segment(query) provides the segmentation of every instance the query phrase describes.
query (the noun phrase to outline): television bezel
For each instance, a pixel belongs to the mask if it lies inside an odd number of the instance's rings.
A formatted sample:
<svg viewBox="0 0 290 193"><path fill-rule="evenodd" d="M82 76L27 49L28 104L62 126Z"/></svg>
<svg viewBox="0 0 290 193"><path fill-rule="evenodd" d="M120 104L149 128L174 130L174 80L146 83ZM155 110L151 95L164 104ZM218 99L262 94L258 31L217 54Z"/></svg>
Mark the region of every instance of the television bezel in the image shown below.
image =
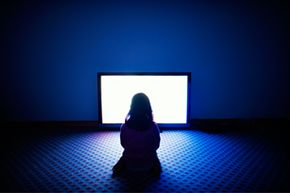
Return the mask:
<svg viewBox="0 0 290 193"><path fill-rule="evenodd" d="M190 103L191 95L191 73L189 72L98 72L97 75L97 85L98 115L98 127L101 128L118 128L120 127L122 123L103 123L102 120L102 109L101 88L101 77L104 76L156 76L187 76L187 112L186 123L157 123L162 129L167 128L188 128L190 124L189 122L190 120L190 107L191 101Z"/></svg>

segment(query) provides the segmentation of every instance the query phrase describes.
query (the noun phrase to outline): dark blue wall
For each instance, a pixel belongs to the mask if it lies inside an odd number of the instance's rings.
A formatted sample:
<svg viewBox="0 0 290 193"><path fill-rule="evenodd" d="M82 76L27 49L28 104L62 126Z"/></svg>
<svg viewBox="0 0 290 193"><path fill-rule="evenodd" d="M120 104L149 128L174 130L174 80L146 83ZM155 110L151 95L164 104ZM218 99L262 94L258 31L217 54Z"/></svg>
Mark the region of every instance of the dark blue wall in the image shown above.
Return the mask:
<svg viewBox="0 0 290 193"><path fill-rule="evenodd" d="M2 119L33 121L38 120L97 120L96 74L100 71L140 71L169 72L188 71L192 73L191 110L191 118L246 118L269 117L285 117L290 115L289 90L289 7L284 2L248 1L130 1L72 1L12 1L2 2L1 9L1 105Z"/></svg>

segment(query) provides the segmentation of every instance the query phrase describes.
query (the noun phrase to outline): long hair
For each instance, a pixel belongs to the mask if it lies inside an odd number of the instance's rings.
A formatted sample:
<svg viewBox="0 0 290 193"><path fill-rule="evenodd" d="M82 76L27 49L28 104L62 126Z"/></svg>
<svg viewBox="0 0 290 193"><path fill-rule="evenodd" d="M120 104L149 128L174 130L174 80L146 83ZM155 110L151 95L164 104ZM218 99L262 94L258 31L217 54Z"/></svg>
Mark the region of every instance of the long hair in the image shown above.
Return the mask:
<svg viewBox="0 0 290 193"><path fill-rule="evenodd" d="M132 99L130 109L126 117L125 122L129 128L132 128L138 130L145 130L149 128L152 124L153 123L153 119L152 110L149 98L143 93L138 93L134 95Z"/></svg>

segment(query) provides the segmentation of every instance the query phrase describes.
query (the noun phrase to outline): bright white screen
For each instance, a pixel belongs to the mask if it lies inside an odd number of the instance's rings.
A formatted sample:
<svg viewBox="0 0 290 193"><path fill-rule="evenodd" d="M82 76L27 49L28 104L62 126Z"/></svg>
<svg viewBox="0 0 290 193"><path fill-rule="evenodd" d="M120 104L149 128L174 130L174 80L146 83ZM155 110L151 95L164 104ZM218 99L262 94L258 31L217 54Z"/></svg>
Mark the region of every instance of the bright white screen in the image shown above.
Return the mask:
<svg viewBox="0 0 290 193"><path fill-rule="evenodd" d="M183 124L187 123L187 76L173 76L135 75L123 76L125 75L102 75L101 78L102 123L106 124L123 123L128 112L129 111L132 97L137 93L142 92L148 96L152 107L154 122L169 124L167 123Z"/></svg>

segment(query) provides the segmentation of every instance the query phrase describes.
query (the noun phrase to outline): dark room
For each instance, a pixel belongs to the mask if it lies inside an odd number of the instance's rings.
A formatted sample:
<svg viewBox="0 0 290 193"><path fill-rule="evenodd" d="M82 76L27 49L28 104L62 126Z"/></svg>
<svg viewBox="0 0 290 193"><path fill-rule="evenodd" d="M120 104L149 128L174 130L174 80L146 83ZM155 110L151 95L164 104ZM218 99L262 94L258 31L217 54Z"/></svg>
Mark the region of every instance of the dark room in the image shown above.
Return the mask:
<svg viewBox="0 0 290 193"><path fill-rule="evenodd" d="M236 0L203 0L59 0L5 0L0 2L1 32L0 108L1 112L1 192L290 192L290 146L289 142L290 116L290 44L290 7L286 0Z"/></svg>

